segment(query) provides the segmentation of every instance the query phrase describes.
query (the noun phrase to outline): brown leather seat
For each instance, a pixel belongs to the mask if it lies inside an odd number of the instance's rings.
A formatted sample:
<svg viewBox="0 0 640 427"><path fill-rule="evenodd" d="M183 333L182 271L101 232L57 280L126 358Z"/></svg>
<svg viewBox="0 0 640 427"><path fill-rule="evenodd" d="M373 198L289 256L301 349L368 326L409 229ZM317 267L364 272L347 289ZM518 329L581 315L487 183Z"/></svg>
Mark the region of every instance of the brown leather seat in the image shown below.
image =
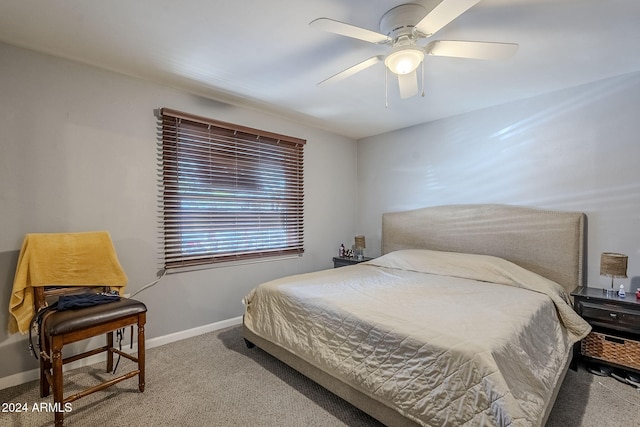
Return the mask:
<svg viewBox="0 0 640 427"><path fill-rule="evenodd" d="M143 393L145 385L145 347L144 326L146 322L146 305L140 301L124 298L118 301L83 308L60 311L51 310L43 316L39 335L40 343L40 396L47 397L52 389L54 402L56 409L64 410L65 404L138 375L138 390ZM63 387L63 365L102 352L107 352L107 372L113 371L113 355L118 354L136 363L137 368L68 397L64 398ZM137 325L137 357L113 347L113 332L129 326L133 329L133 325ZM96 336L106 334L106 345L102 347L64 358L62 356L62 349L64 345ZM46 301L61 295L78 293L79 287L44 287L34 288L36 312L47 305ZM55 426L63 426L64 412L55 412ZM92 288L94 292L100 292L106 288Z"/></svg>
<svg viewBox="0 0 640 427"><path fill-rule="evenodd" d="M129 299L122 299L118 301L80 309L76 309L54 312L49 316L43 328L46 335L59 335L68 333L117 320L123 317L139 314L147 311L146 306L140 301Z"/></svg>

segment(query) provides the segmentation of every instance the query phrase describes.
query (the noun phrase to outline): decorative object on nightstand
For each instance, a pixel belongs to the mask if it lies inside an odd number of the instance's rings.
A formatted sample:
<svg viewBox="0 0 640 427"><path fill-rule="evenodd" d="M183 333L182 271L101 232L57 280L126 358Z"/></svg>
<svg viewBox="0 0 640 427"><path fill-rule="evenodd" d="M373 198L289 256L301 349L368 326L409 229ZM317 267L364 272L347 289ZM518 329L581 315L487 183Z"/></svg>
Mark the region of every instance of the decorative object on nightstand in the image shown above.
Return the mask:
<svg viewBox="0 0 640 427"><path fill-rule="evenodd" d="M363 235L358 235L356 236L355 237L355 246L354 244L355 251L354 251L356 259L361 262L364 258L364 250L366 246L365 243L365 236Z"/></svg>
<svg viewBox="0 0 640 427"><path fill-rule="evenodd" d="M601 254L600 271L600 276L611 276L611 285L610 289L604 288L603 291L609 296L615 295L616 291L614 288L614 278L627 278L627 267L628 259L627 255L618 253L606 252Z"/></svg>

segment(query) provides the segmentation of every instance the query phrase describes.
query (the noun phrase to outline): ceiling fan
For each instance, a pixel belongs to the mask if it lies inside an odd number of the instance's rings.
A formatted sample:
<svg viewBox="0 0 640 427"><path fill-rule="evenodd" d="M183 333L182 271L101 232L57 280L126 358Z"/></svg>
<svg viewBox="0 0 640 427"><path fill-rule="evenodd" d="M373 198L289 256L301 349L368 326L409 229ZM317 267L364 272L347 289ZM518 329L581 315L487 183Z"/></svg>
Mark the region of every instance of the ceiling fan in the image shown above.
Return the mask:
<svg viewBox="0 0 640 427"><path fill-rule="evenodd" d="M401 98L409 98L419 93L417 69L422 63L422 78L424 83L424 56L428 55L480 59L505 59L514 55L518 48L518 44L474 41L434 40L423 46L419 42L427 40L448 24L479 2L481 0L428 0L428 7L412 3L399 5L386 12L379 21L380 33L328 18L319 18L308 24L313 28L377 44L389 45L391 48L389 54L373 56L318 83L320 85L339 81L383 61L387 69L397 75Z"/></svg>

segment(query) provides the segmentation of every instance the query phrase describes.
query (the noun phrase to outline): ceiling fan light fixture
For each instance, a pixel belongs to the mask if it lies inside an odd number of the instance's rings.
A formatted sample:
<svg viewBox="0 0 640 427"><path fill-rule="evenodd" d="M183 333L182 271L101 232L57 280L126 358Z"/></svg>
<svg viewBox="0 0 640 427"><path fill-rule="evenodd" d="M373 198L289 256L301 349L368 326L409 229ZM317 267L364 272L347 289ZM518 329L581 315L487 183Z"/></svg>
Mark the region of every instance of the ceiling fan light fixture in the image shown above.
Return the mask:
<svg viewBox="0 0 640 427"><path fill-rule="evenodd" d="M384 62L390 71L396 74L407 74L412 72L417 69L417 68L424 59L424 54L423 50L413 46L403 47L396 50L387 56Z"/></svg>

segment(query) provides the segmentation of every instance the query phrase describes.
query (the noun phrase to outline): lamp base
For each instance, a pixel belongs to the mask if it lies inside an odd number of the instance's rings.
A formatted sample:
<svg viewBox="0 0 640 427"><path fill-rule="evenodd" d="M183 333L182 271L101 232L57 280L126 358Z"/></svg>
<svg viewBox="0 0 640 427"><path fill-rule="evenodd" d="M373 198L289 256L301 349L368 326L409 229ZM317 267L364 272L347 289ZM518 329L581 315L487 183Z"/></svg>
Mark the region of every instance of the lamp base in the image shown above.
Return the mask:
<svg viewBox="0 0 640 427"><path fill-rule="evenodd" d="M606 294L607 297L613 297L617 295L617 291L612 288L603 288L603 293Z"/></svg>

